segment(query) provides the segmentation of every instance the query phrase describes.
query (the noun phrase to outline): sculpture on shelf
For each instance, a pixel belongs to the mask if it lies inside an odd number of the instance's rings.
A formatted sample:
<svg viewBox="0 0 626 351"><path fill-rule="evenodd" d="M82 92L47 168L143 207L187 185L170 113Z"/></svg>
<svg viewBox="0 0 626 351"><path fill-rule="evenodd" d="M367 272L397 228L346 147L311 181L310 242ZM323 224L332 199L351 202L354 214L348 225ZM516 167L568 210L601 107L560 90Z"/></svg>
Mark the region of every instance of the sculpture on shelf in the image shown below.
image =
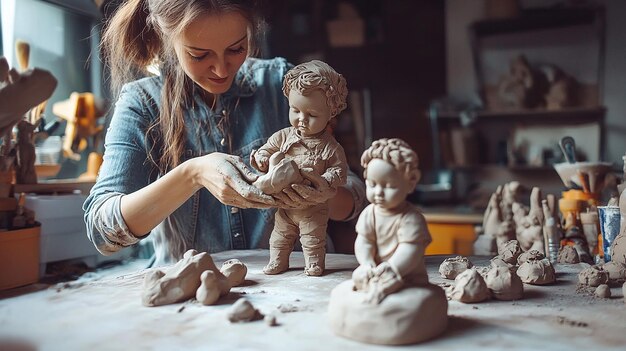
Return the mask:
<svg viewBox="0 0 626 351"><path fill-rule="evenodd" d="M343 148L334 138L327 127L330 121L346 108L347 88L345 78L325 63L316 60L298 65L286 73L283 84L283 91L289 100L290 109L289 118L291 126L274 133L262 147L252 152L250 162L253 167L262 172L267 172L253 184L266 193L277 197L284 196L295 187L302 185L310 185L309 180L314 180L317 191L309 199L314 205L307 204L293 208L281 208L276 212L274 228L270 238L270 261L263 270L265 274L278 274L288 270L290 253L299 234L305 260L305 273L310 276L320 276L325 269L326 233L328 218L328 209L327 200L335 194L338 187L345 184L347 179L347 163Z"/></svg>
<svg viewBox="0 0 626 351"><path fill-rule="evenodd" d="M91 93L79 93L75 92L70 95L68 100L58 102L53 105L53 113L59 117L67 121L63 146L63 153L64 157L77 161L81 158L80 153L87 148L88 144L97 145L104 127L98 123L98 119L104 115L104 109L103 102L98 99Z"/></svg>
<svg viewBox="0 0 626 351"><path fill-rule="evenodd" d="M58 82L50 72L38 68L26 69L19 73L15 68L10 69L5 57L0 57L0 138L2 138L2 150L0 154L0 177L3 183L0 188L7 188L6 182L11 183L13 165L17 162L16 182L22 184L32 184L37 183L37 177L34 166L35 158L35 150L33 142L33 134L35 127L39 122L41 110L36 107L50 97ZM37 110L37 113L31 114L36 118L32 124L24 119L30 109ZM14 149L12 143L12 128L18 124L17 142ZM3 189L2 194L7 193Z"/></svg>
<svg viewBox="0 0 626 351"><path fill-rule="evenodd" d="M353 272L352 280L342 283L332 291L329 306L330 324L336 334L367 343L396 345L417 343L434 337L444 331L447 325L447 301L444 291L439 287L429 283L424 260L425 249L431 241L425 218L417 208L406 200L406 196L412 192L420 178L417 154L401 139L381 139L374 142L361 158L367 189L367 197L371 204L362 211L356 226L357 236L355 243L355 254L360 266Z"/></svg>

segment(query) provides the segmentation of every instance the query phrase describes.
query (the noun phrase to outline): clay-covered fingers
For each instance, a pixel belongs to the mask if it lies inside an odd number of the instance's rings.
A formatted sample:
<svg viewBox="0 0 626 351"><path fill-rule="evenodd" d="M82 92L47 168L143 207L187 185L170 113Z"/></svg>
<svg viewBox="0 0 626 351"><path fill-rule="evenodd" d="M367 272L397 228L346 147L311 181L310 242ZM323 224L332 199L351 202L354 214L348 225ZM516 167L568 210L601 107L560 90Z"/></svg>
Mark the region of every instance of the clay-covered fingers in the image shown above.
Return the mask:
<svg viewBox="0 0 626 351"><path fill-rule="evenodd" d="M309 168L305 167L300 170L301 174L304 178L309 180L314 188L319 190L323 190L324 188L328 188L329 186L328 182L320 175L315 172L312 168Z"/></svg>
<svg viewBox="0 0 626 351"><path fill-rule="evenodd" d="M266 208L271 207L275 205L275 201L272 197L261 192L261 190L257 188L253 185L246 182L240 178L230 179L230 184L233 189L237 194L240 202L242 199L244 208Z"/></svg>
<svg viewBox="0 0 626 351"><path fill-rule="evenodd" d="M285 194L281 192L272 195L276 201L275 202L276 207L284 209L295 209L300 207L300 205Z"/></svg>
<svg viewBox="0 0 626 351"><path fill-rule="evenodd" d="M229 159L230 163L236 168L245 179L247 182L252 183L257 180L258 176L251 171L243 161L242 157L232 156Z"/></svg>

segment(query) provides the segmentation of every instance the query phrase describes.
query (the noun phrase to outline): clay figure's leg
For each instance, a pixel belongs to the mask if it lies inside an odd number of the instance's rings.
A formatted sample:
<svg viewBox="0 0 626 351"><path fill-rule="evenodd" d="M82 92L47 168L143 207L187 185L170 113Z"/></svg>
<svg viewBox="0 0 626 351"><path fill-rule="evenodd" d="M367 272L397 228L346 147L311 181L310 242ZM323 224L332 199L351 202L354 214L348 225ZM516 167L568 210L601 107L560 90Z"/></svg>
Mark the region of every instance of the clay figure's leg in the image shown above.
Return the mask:
<svg viewBox="0 0 626 351"><path fill-rule="evenodd" d="M287 211L283 209L279 209L276 213L274 227L270 237L270 261L263 270L264 273L268 275L279 274L285 271L289 268L289 256L293 249L294 244L297 237L298 229L294 222L289 217Z"/></svg>
<svg viewBox="0 0 626 351"><path fill-rule="evenodd" d="M300 239L302 246L305 263L305 273L310 276L318 276L322 275L325 268L326 238L326 234L328 221L328 209L325 205L323 208L319 208L313 213L300 217L299 225L300 229Z"/></svg>

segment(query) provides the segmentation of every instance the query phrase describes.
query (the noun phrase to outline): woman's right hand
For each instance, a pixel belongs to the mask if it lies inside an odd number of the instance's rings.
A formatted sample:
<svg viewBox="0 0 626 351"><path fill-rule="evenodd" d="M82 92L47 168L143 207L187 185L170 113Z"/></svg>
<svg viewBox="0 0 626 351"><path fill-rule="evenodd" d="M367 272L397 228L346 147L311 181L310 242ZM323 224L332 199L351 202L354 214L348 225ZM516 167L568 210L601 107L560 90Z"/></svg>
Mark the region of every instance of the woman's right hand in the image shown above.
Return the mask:
<svg viewBox="0 0 626 351"><path fill-rule="evenodd" d="M194 181L200 186L203 186L221 202L226 205L242 208L270 208L276 205L275 200L270 196L265 194L252 184L259 177L248 168L240 157L235 156L222 153L215 152L210 154L190 160L192 164Z"/></svg>

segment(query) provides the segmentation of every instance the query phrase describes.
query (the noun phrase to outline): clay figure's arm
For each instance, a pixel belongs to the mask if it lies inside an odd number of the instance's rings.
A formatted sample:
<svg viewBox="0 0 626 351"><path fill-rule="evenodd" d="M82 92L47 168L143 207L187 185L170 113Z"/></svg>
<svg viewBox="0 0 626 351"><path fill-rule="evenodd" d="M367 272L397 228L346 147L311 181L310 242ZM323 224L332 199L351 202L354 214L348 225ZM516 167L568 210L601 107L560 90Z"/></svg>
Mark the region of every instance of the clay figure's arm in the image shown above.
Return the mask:
<svg viewBox="0 0 626 351"><path fill-rule="evenodd" d="M375 244L367 239L362 235L358 235L355 241L355 245L354 249L356 258L360 265L365 266L372 267L376 266L375 256L376 250Z"/></svg>
<svg viewBox="0 0 626 351"><path fill-rule="evenodd" d="M413 243L400 243L392 256L387 261L400 276L404 277L410 274L423 259L425 250L418 245Z"/></svg>
<svg viewBox="0 0 626 351"><path fill-rule="evenodd" d="M262 172L267 172L269 167L269 160L272 155L280 151L281 146L285 140L285 129L276 132L269 137L266 143L257 150L253 150L250 156L250 164L256 169Z"/></svg>

